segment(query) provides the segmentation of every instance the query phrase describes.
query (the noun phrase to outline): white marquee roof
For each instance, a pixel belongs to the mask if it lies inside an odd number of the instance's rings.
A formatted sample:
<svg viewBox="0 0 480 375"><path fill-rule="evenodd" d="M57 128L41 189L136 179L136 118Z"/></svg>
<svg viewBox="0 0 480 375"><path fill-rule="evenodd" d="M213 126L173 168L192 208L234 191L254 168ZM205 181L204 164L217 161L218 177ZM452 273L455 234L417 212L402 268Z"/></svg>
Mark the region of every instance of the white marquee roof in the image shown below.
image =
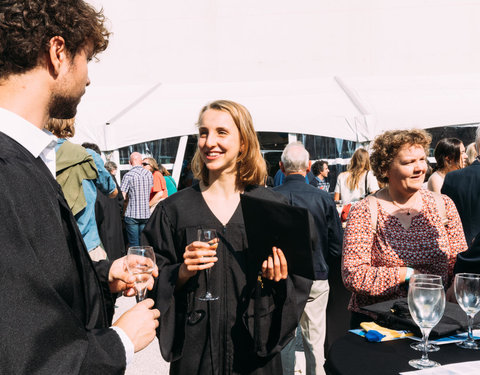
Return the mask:
<svg viewBox="0 0 480 375"><path fill-rule="evenodd" d="M252 114L257 131L307 133L363 141L371 138L384 128L431 127L480 122L480 2L472 0L392 0L388 1L364 0L309 0L294 2L286 0L242 1L180 0L173 2L150 0L90 0L96 6L103 6L114 33L108 50L99 56L100 62L90 66L91 84L79 107L76 141L95 141L105 151L144 141L194 133L198 111L207 102L220 98L235 100L247 106Z"/></svg>

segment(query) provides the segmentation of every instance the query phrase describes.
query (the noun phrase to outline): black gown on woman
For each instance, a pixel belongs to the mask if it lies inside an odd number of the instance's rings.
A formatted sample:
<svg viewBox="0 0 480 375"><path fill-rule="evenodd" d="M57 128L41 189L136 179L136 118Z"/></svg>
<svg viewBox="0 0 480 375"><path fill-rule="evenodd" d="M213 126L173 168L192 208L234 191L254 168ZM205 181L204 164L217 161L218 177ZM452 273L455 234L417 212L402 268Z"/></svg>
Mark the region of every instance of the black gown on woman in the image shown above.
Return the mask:
<svg viewBox="0 0 480 375"><path fill-rule="evenodd" d="M290 341L306 302L312 284L309 280L293 275L279 282L258 279L259 266L247 260L247 241L240 203L231 219L225 226L215 217L203 198L198 184L177 193L160 203L143 231L143 242L151 244L155 248L159 270L159 276L149 296L154 299L161 312L158 334L162 356L171 363L170 374L282 374L280 350ZM179 266L183 261L183 254L186 246L197 239L197 231L201 228L216 229L220 241L217 250L218 260L210 272L210 290L219 296L219 300L207 302L198 300L198 296L205 293L205 272L199 272L179 290L175 291ZM283 197L262 187L249 187L245 193L260 198L285 202Z"/></svg>

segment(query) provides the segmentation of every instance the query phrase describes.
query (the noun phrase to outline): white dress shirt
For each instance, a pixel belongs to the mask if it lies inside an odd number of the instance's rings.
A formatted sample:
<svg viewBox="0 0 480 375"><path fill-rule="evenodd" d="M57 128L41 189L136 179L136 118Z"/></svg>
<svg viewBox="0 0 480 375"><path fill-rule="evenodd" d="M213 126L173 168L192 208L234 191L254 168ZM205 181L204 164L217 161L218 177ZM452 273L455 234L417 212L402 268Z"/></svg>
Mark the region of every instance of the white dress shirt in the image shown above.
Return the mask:
<svg viewBox="0 0 480 375"><path fill-rule="evenodd" d="M18 115L3 108L0 108L0 131L16 141L29 151L35 158L40 157L44 162L55 179L56 173L56 158L55 147L57 143L57 137L45 129L40 129ZM134 348L133 344L126 333L119 327L111 327L119 336L125 348L126 360L127 365L132 360L134 353Z"/></svg>

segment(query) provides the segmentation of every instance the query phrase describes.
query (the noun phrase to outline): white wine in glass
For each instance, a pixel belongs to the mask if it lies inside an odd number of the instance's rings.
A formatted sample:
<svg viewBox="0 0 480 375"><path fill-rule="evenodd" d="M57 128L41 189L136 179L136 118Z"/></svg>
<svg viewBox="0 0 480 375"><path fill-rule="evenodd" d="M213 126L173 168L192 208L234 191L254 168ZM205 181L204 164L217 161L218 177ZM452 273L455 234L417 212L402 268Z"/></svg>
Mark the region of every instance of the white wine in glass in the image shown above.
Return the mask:
<svg viewBox="0 0 480 375"><path fill-rule="evenodd" d="M428 359L427 349L428 345L428 337L432 328L438 323L443 315L445 308L445 292L442 285L424 282L419 280L409 286L408 297L408 304L410 313L414 321L420 328L422 335L423 350L422 359L409 360L409 365L415 368L420 369L436 367L441 365L434 361Z"/></svg>
<svg viewBox="0 0 480 375"><path fill-rule="evenodd" d="M474 316L480 311L480 274L466 273L460 273L455 275L454 288L456 298L459 305L467 315L468 319L468 336L466 340L457 344L459 347L467 349L480 349L480 344L473 339L472 328Z"/></svg>
<svg viewBox="0 0 480 375"><path fill-rule="evenodd" d="M145 299L147 287L147 283L154 269L155 263L155 255L152 246L134 246L128 248L126 260L126 265L127 269L131 275L135 276L135 288L137 292L136 297L137 302L143 301Z"/></svg>
<svg viewBox="0 0 480 375"><path fill-rule="evenodd" d="M197 234L197 240L203 242L208 243L211 247L216 249L218 246L218 241L216 231L213 229L198 229ZM205 268L206 288L205 294L197 298L202 301L214 301L219 299L219 297L211 292L209 283L210 279L210 268L206 269Z"/></svg>

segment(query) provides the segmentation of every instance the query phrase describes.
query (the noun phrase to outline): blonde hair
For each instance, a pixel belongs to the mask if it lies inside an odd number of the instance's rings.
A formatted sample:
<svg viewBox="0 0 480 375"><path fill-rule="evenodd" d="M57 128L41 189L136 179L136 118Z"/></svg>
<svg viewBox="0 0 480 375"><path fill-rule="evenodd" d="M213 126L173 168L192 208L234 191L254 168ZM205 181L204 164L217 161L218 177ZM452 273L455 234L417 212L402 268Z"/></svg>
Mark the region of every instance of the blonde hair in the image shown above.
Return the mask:
<svg viewBox="0 0 480 375"><path fill-rule="evenodd" d="M361 176L365 173L370 170L370 160L368 152L363 148L358 148L354 153L347 168L348 174L346 181L347 185L350 190L354 190L358 188Z"/></svg>
<svg viewBox="0 0 480 375"><path fill-rule="evenodd" d="M466 149L466 153L468 158L467 165L471 165L476 159L478 154L477 153L475 144L474 142L470 144L469 144Z"/></svg>
<svg viewBox="0 0 480 375"><path fill-rule="evenodd" d="M146 157L142 160L147 160L149 164L152 168L155 171L159 171L159 167L157 161L152 157Z"/></svg>
<svg viewBox="0 0 480 375"><path fill-rule="evenodd" d="M75 118L67 119L62 119L50 118L45 126L45 130L46 129L53 133L57 138L70 138L74 136L75 132Z"/></svg>
<svg viewBox="0 0 480 375"><path fill-rule="evenodd" d="M257 184L259 185L263 183L267 174L266 168L266 164L261 154L258 140L250 113L243 105L227 100L218 100L208 104L201 109L199 116L197 126L201 126L203 116L206 111L210 109L228 113L232 118L240 134L240 141L242 145L242 150L237 158L237 185L243 186ZM202 181L205 185L209 185L209 172L200 155L198 147L191 162L192 171L196 178Z"/></svg>

